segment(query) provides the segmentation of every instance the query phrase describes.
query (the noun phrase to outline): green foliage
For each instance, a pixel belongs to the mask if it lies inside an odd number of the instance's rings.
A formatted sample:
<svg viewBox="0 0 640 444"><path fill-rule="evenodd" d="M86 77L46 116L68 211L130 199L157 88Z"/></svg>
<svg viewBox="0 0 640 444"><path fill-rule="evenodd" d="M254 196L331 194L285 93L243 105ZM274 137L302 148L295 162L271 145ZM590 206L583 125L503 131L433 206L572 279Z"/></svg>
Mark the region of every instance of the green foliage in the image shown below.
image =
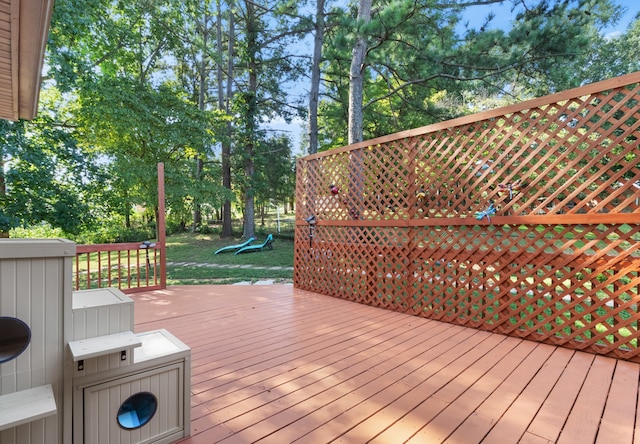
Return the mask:
<svg viewBox="0 0 640 444"><path fill-rule="evenodd" d="M295 193L295 182L294 163L291 151L291 142L287 137L279 136L266 140L260 145L256 159L256 171L254 179L254 187L256 190L256 197L259 202L270 204L287 202L288 198Z"/></svg>
<svg viewBox="0 0 640 444"><path fill-rule="evenodd" d="M443 84L439 77L448 62L444 59L457 45L453 25L458 11L445 8L434 8L433 2L390 1L380 4L368 25L361 30L368 42L367 62L363 69L365 80L363 114L365 138L377 137L403 129L425 125L439 119L431 104L434 91L441 89ZM327 95L332 100L324 100L320 107L321 121L320 126L327 129L326 135L321 134L321 149L342 144L346 139L346 128L349 81L348 76L351 50L357 26L354 13L350 16L341 11L336 11L336 20L341 25L330 28L326 35Z"/></svg>
<svg viewBox="0 0 640 444"><path fill-rule="evenodd" d="M42 114L38 119L32 122L0 122L0 165L4 165L4 188L0 193L0 228L6 230L13 227L35 225L46 222L69 233L76 234L89 226L91 219L89 200L91 195L87 181L92 179L94 171L86 162L86 157L66 129L55 124L46 114Z"/></svg>
<svg viewBox="0 0 640 444"><path fill-rule="evenodd" d="M274 117L287 121L302 115L307 96L290 86L308 74L298 40L313 31L311 18L293 0L225 3L206 0L168 1L56 0L48 47L47 80L42 86L40 116L32 122L0 123L0 231L20 226L48 227L84 241L105 242L153 237L157 195L157 163L164 162L168 232L183 231L192 225L196 209L217 213L228 198L244 213L247 199L254 199L259 209L287 201L294 193L294 162L288 137L266 133L265 124ZM600 34L602 27L618 21L622 9L609 0L513 1L501 7L517 6L510 29L496 29L489 14L485 25L460 33L461 3L441 0L385 0L376 3L370 23L358 23L356 5L335 6L328 12L322 63L322 99L319 106L320 150L347 144L350 53L357 35L364 35L369 48L364 66L364 138L380 136L640 69L636 54L640 41L640 20L633 23L624 35L608 39ZM232 189L223 187L220 142L232 147ZM220 45L216 40L218 22L222 25ZM236 37L229 52L228 36Z"/></svg>
<svg viewBox="0 0 640 444"><path fill-rule="evenodd" d="M637 56L637 50L640 46L640 20L636 20L630 24L626 33L615 36L597 36L589 44L593 50L582 56L579 62L573 65L574 77L581 79L585 82L594 82L640 70L640 62Z"/></svg>
<svg viewBox="0 0 640 444"><path fill-rule="evenodd" d="M94 230L84 232L80 235L71 239L80 244L100 244L130 242L139 242L156 238L155 227L150 225L134 224L134 226L126 228L121 218L115 217L110 219L106 219L100 224L96 226Z"/></svg>
<svg viewBox="0 0 640 444"><path fill-rule="evenodd" d="M209 157L220 127L227 124L223 114L217 111L201 109L172 78L167 61L182 50L182 30L188 28L182 4L160 1L108 2L94 1L77 3L73 0L57 1L52 26L49 60L51 75L65 91L73 91L74 111L71 117L75 130L74 134L88 150L97 153L101 169L102 197L100 201L101 217L109 217L112 213L122 216L126 227L131 225L130 220L134 206L139 205L149 209L152 216L157 202L157 163L165 163L167 210L185 224L194 202L210 198L218 203L224 194L216 176L220 173L210 168L203 174L196 173L191 166L195 158L204 159Z"/></svg>
<svg viewBox="0 0 640 444"><path fill-rule="evenodd" d="M139 221L129 228L125 227L122 219L118 217L104 219L90 229L85 230L81 233L77 234L70 233L65 231L61 228L52 226L48 221L41 222L24 227L15 227L8 231L11 238L38 238L43 239L50 238L63 238L71 240L79 244L101 244L131 242L137 242L155 238L155 230L153 226L146 225Z"/></svg>
<svg viewBox="0 0 640 444"><path fill-rule="evenodd" d="M362 69L365 77L363 115L365 139L421 126L476 111L482 104L474 97L498 99L504 104L577 86L588 80L600 80L607 77L606 73L618 75L634 71L638 65L631 66L637 58L621 48L637 48L632 41L607 44L598 31L620 19L621 8L608 0L585 0L513 2L522 12L514 15L511 30L492 27L493 16L489 15L485 24L476 29L470 28L462 35L457 35L457 28L462 8L443 1L408 1L394 0L377 3L370 23L363 27L355 21L356 10L335 10L326 35L324 51L326 96L320 107L321 149L344 145L346 141L350 54L357 28L366 36L368 43L366 62ZM594 65L595 53L601 61ZM606 64L615 68L603 69Z"/></svg>
<svg viewBox="0 0 640 444"><path fill-rule="evenodd" d="M28 227L16 227L9 231L11 238L23 238L44 239L67 238L70 236L60 228L54 228L47 222L39 222L41 223L34 224Z"/></svg>
<svg viewBox="0 0 640 444"><path fill-rule="evenodd" d="M157 163L165 163L166 179L166 202L169 211L188 219L194 199L220 202L226 194L211 176L219 172L209 168L196 180L190 164L196 156L207 156L206 149L212 145L216 126L225 121L215 112L200 111L195 105L181 98L179 92L164 84L155 89L147 85L139 85L136 81L120 78L105 78L82 91L79 114L81 127L84 134L90 136L93 146L110 159L110 183L114 196L120 196L119 213L126 214L135 204L154 209L157 201Z"/></svg>

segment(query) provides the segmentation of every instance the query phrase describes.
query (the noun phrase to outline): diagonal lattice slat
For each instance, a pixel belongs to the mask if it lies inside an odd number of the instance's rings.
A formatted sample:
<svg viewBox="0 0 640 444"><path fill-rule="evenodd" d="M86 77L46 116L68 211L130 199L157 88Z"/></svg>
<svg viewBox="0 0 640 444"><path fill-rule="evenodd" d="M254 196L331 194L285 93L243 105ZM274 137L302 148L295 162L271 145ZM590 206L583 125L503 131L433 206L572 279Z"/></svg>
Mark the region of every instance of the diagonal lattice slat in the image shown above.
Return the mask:
<svg viewBox="0 0 640 444"><path fill-rule="evenodd" d="M297 172L297 199L294 285L324 294L453 323L640 362L638 315L640 279L640 72L524 103L382 138L300 159ZM305 220L312 214L318 221L312 228Z"/></svg>

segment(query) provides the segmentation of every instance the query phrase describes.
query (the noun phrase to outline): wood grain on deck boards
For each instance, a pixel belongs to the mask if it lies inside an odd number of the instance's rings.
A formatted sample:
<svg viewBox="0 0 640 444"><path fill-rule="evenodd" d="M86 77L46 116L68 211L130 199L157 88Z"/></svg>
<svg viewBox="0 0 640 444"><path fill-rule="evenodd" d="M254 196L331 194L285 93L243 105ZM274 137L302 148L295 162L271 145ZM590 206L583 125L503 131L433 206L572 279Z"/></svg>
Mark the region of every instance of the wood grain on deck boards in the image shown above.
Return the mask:
<svg viewBox="0 0 640 444"><path fill-rule="evenodd" d="M299 290L287 285L262 286L183 286L131 295L136 302L136 333L165 327L192 348L191 433L181 444L244 443L321 443L325 442L362 443L480 443L631 442L634 435L638 440L637 417L640 365L411 316Z"/></svg>

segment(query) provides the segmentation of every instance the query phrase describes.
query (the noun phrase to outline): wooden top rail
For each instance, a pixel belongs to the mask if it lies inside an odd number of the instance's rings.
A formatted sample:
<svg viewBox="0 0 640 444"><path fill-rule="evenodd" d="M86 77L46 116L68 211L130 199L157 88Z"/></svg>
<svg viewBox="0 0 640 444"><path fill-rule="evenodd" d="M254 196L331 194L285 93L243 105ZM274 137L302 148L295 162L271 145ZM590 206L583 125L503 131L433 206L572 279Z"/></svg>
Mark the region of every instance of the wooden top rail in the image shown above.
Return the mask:
<svg viewBox="0 0 640 444"><path fill-rule="evenodd" d="M100 251L117 251L136 250L141 249L142 242L131 242L127 243L100 244L82 244L76 246L76 253L92 253ZM150 249L159 248L158 246L154 247Z"/></svg>
<svg viewBox="0 0 640 444"><path fill-rule="evenodd" d="M640 206L639 211L634 213L596 214L572 215L536 215L514 216L491 216L491 223L484 219L479 221L474 217L436 217L416 219L360 219L356 220L342 219L335 220L329 219L317 219L316 226L375 227L424 227L486 225L535 225L539 224L552 225L577 225L606 224L610 223L617 224L637 224L640 218ZM298 219L294 224L298 226L308 226L307 221Z"/></svg>

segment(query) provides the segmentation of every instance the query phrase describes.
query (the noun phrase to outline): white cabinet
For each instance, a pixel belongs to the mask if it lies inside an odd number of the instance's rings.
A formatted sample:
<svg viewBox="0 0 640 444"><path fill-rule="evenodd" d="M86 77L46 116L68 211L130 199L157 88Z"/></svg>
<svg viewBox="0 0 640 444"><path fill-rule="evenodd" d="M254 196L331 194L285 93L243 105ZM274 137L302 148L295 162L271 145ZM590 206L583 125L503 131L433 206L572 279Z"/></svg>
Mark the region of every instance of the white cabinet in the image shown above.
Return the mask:
<svg viewBox="0 0 640 444"><path fill-rule="evenodd" d="M134 301L116 288L73 292L73 340L68 343L68 351L73 399L73 444L161 444L170 443L188 435L190 430L190 348L164 329L141 333L134 333Z"/></svg>
<svg viewBox="0 0 640 444"><path fill-rule="evenodd" d="M150 443L163 444L172 442L189 434L190 414L190 348L168 332L163 329L134 335L142 345L133 349L133 361L130 365L84 376L74 378L74 429L74 443L95 444L117 444Z"/></svg>
<svg viewBox="0 0 640 444"><path fill-rule="evenodd" d="M64 415L64 351L69 332L66 322L70 321L70 305L65 302L70 301L72 290L72 260L75 256L75 244L66 240L0 239L0 317L5 320L0 331L0 352L4 357L0 366L0 444L55 444L63 442ZM13 337L7 323L14 319L16 325L24 325L28 332L28 337ZM17 350L3 354L1 350Z"/></svg>
<svg viewBox="0 0 640 444"><path fill-rule="evenodd" d="M167 444L190 434L190 348L165 330L134 334L134 301L116 288L72 292L72 262L76 250L75 243L63 240L0 239L0 444L119 444L150 443Z"/></svg>

